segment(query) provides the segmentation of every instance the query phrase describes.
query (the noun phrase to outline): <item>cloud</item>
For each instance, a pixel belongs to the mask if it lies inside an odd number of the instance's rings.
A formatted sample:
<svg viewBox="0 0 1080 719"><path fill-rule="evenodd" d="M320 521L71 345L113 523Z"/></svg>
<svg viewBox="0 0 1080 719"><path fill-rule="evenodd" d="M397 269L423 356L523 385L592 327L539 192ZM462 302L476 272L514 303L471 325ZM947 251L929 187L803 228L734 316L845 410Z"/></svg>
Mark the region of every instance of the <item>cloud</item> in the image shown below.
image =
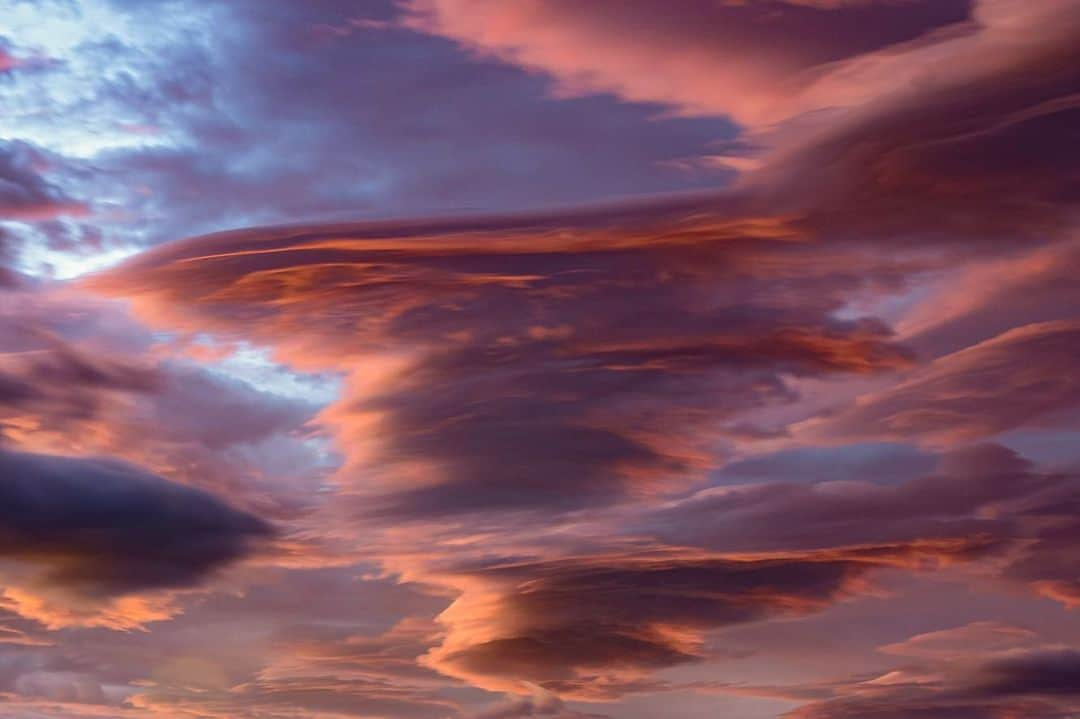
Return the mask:
<svg viewBox="0 0 1080 719"><path fill-rule="evenodd" d="M88 224L102 233L102 244L113 255L184 236L233 227L316 218L384 217L403 214L472 212L571 204L622 196L703 188L712 184L717 174L681 171L663 163L696 154L715 137L732 133L729 123L688 119L653 122L654 109L595 98L566 103L544 97L541 80L507 67L479 66L443 40L412 33L365 28L352 3L287 4L267 9L264 2L203 0L182 9L171 4L86 0L80 3L42 3L32 12L11 12L10 29L58 56L49 73L22 73L4 89L11 93L10 134L33 141L72 161L55 181L75 196L96 198ZM103 261L100 252L68 247L46 253L67 275ZM365 5L365 13L392 16L394 4L383 0ZM325 28L354 27L354 37L327 36ZM367 67L361 75L325 71L329 68ZM238 30L226 35L214 31L223 26Z"/></svg>
<svg viewBox="0 0 1080 719"><path fill-rule="evenodd" d="M1031 717L1035 719L1064 719L1072 715L1080 704L1080 693L1077 688L1080 677L1080 655L1070 650L1036 650L991 658L976 666L917 678L899 672L874 680L841 687L838 697L805 705L784 715L793 719L837 719L872 716L886 719L916 717L956 717L960 719L1001 719L1014 716Z"/></svg>
<svg viewBox="0 0 1080 719"><path fill-rule="evenodd" d="M988 340L1013 328L1053 321L1069 321L1075 318L1072 309L1080 299L1073 278L1080 267L1080 248L1070 235L1057 244L1033 252L973 262L970 267L944 278L931 289L929 298L897 323L897 330L912 346L931 356L938 356Z"/></svg>
<svg viewBox="0 0 1080 719"><path fill-rule="evenodd" d="M507 561L489 566L464 566L456 576L463 593L440 617L449 629L445 643L429 654L429 662L439 670L494 691L526 692L534 684L559 695L595 700L609 699L634 690L635 683L649 672L702 660L702 637L710 630L779 617L797 617L812 613L866 590L865 576L876 568L933 566L977 557L986 552L985 542L975 539L947 542L928 541L799 554L713 555L672 550L667 556L584 556L546 561Z"/></svg>
<svg viewBox="0 0 1080 719"><path fill-rule="evenodd" d="M607 91L628 100L666 103L689 113L732 115L744 123L777 119L778 105L799 105L790 96L812 95L815 83L825 84L844 62L914 40L968 19L969 1L936 3L916 2L898 6L887 3L840 2L828 3L773 1L752 4L732 2L690 2L674 14L648 2L595 2L585 6L560 0L538 0L507 5L494 2L468 3L451 0L416 0L406 3L405 26L454 39L476 53L555 76L560 95Z"/></svg>
<svg viewBox="0 0 1080 719"><path fill-rule="evenodd" d="M87 421L92 421L105 412L111 397L117 394L146 394L155 390L160 379L157 373L145 363L123 357L93 356L56 337L32 327L25 330L27 344L41 349L25 349L0 356L0 414L9 426L24 424L29 416L45 417L53 429L70 428Z"/></svg>
<svg viewBox="0 0 1080 719"><path fill-rule="evenodd" d="M730 163L751 168L736 186L765 195L771 211L806 215L807 226L862 242L867 235L944 243L966 240L1036 243L1072 224L1077 192L1076 122L1078 90L1075 38L1080 16L1071 2L1033 4L1015 0L932 3L693 2L676 14L649 2L596 2L583 6L558 0L540 0L510 4L418 0L407 4L403 22L413 29L450 38L479 54L553 76L562 93L611 92L627 100L660 102L685 112L734 117L746 130L712 156L730 149Z"/></svg>
<svg viewBox="0 0 1080 719"><path fill-rule="evenodd" d="M348 717L390 716L441 719L460 715L459 704L447 689L448 680L416 664L415 659L429 643L434 629L408 620L377 637L331 638L339 627L308 625L303 638L295 627L289 640L274 643L275 659L246 681L230 685L223 681L217 686L200 685L179 672L177 677L159 676L155 685L131 697L132 706L166 716L191 715L201 717L294 717L312 713L319 716Z"/></svg>
<svg viewBox="0 0 1080 719"><path fill-rule="evenodd" d="M151 189L135 206L146 218L164 212L155 237L287 217L299 224L199 237L156 248L78 287L127 299L153 327L270 347L279 363L343 377L342 396L317 416L345 456L302 528L381 568L443 597L437 626L373 636L324 621L280 639L284 651L231 689L198 694L175 687L140 695L146 709L235 717L241 711L445 715L463 706L443 690L455 680L518 697L492 712L573 717L566 698L606 701L684 684L649 678L715 659L709 640L760 624L857 612L847 600L880 593L872 582L926 569L995 580L978 586L1021 584L1065 605L1075 604L1075 471L1034 464L1002 444L963 446L1017 429L1068 428L1077 398L1069 376L1078 330L1054 291L1028 292L1045 278L1062 287L1074 220L1075 10L1067 3L704 2L676 15L644 2L577 4L537 1L506 5L410 2L401 17L353 18L334 2L296 6L237 3L225 13L247 31L193 59L192 88L229 88L203 97L215 114L170 119L202 144L117 152L100 160ZM609 92L691 114L734 117L744 133L721 144L746 171L729 189L560 212L330 224L305 218L348 211L429 209L471 198L488 208L595 199L595 187L670 146L640 149L619 131L616 157L590 148L614 101L576 99L574 123L524 122L547 103L507 101L544 83L486 60L552 74L563 93ZM201 475L243 507L276 507L268 516L295 519L293 499L313 485L298 481L280 495L223 459L296 436L312 410L189 368L162 365L162 390L135 401L159 429L143 444L132 431L114 433L152 469L197 484ZM1064 701L1047 689L1021 689L1021 668L987 664L984 672L935 673L929 683L907 670L842 695L817 685L804 716L1055 716ZM936 291L973 265L1014 279L1002 292L981 292L943 321L971 322L970 333L926 335ZM510 154L490 127L529 128L527 148L571 147L576 165ZM468 124L468 159L426 141L437 128ZM451 45L402 30L402 25L458 41L480 58L443 63ZM422 59L423 70L380 86L378 68L401 68L404 56ZM921 662L950 637L909 641L904 661ZM390 116L396 129L368 155L359 129L381 128ZM324 84L309 79L329 65L369 68L362 76L328 73ZM257 47L264 64L213 65ZM409 170L387 178L376 172L388 158ZM982 605L928 611L973 615ZM652 180L604 187L653 189ZM892 443L855 450L850 441ZM1042 601L1016 592L1023 608Z"/></svg>
<svg viewBox="0 0 1080 719"><path fill-rule="evenodd" d="M50 699L54 701L87 704L105 703L105 695L99 683L91 677L69 672L41 672L26 673L18 677L14 686L17 693L25 697Z"/></svg>
<svg viewBox="0 0 1080 719"><path fill-rule="evenodd" d="M19 63L19 59L13 55L7 47L0 45L0 73L6 73L17 67Z"/></svg>
<svg viewBox="0 0 1080 719"><path fill-rule="evenodd" d="M1039 641L1037 634L1025 628L994 621L981 621L954 628L924 633L911 637L904 641L880 647L878 651L904 657L922 657L945 660L963 659L971 655L985 655L1017 648L1028 648Z"/></svg>
<svg viewBox="0 0 1080 719"><path fill-rule="evenodd" d="M87 207L68 197L58 188L44 179L40 171L49 164L46 156L27 143L15 141L0 142L0 220L30 222L50 219L58 216L84 214Z"/></svg>
<svg viewBox="0 0 1080 719"><path fill-rule="evenodd" d="M1003 696L1032 694L1037 695L1080 697L1080 652L1066 650L1054 652L1043 652L1011 657L1005 657L988 663L981 667L974 680L975 689L988 694Z"/></svg>
<svg viewBox="0 0 1080 719"><path fill-rule="evenodd" d="M167 366L160 398L153 406L154 418L161 423L167 438L198 443L212 450L220 450L228 446L254 441L300 426L314 414L315 406L301 400L276 395L271 392L261 392L249 384L190 364L175 363Z"/></svg>
<svg viewBox="0 0 1080 719"><path fill-rule="evenodd" d="M1039 521L1040 528L1030 544L1025 547L1005 570L1004 575L1010 579L1028 582L1041 594L1074 609L1080 607L1080 563L1074 550L1080 539L1080 522L1076 517L1077 502L1080 497L1080 490L1074 481L1071 486L1067 485L1059 492L1048 495L1042 502L1028 510L1027 515Z"/></svg>
<svg viewBox="0 0 1080 719"><path fill-rule="evenodd" d="M1076 472L1049 472L1001 445L981 444L950 451L942 456L935 472L896 483L876 483L864 480L776 481L706 488L687 498L641 512L636 521L622 521L659 541L715 551L744 552L802 549L811 550L889 542L900 543L930 540L979 540L1008 560L982 569L989 576L1025 585L1029 590L1073 608L1080 597L1072 548L1078 540L1078 526L1073 515L1080 489Z"/></svg>
<svg viewBox="0 0 1080 719"><path fill-rule="evenodd" d="M97 300L53 282L28 282L0 293L0 433L11 446L44 453L106 455L132 462L162 476L218 494L257 514L282 518L300 513L312 502L310 483L302 490L296 475L311 472L310 481L318 482L333 463L318 444L315 428L309 426L320 403L253 387L226 360L201 365L188 357L176 357L178 347L189 346L179 339L157 336L133 320L122 305Z"/></svg>
<svg viewBox="0 0 1080 719"><path fill-rule="evenodd" d="M745 484L773 481L849 481L894 484L933 472L937 459L935 454L910 445L898 443L863 443L837 446L807 446L754 455L726 465L714 473L713 481L718 484Z"/></svg>
<svg viewBox="0 0 1080 719"><path fill-rule="evenodd" d="M142 317L160 326L205 331L273 346L278 359L298 367L346 374L345 395L322 414L348 456L337 476L336 520L350 526L359 519L379 537L368 549L389 570L457 596L440 618L447 635L424 659L433 669L488 690L528 696L535 684L560 697L608 701L652 688L649 674L705 661L707 635L745 624L813 615L868 592L876 570L942 568L989 558L989 576L1007 562L1001 557L1055 522L1027 519L1009 503L1033 502L1061 483L1001 446L957 451L926 477L927 451L907 447L911 465L890 483L873 484L858 476L846 482L776 482L704 492L681 502L670 500L719 468L731 437L742 437L746 422L799 406L799 388L813 382L866 382L875 388L956 367L953 356L920 367L882 320L852 311L854 298L894 297L925 273L940 270L941 255L922 246L910 254L889 240L861 247L776 216L749 217L741 198L712 196L549 215L252 229L193 239L157 249L84 284L93 290L131 298ZM1067 328L1055 325L1020 331L1002 344L1045 338L1047 367L1069 352ZM859 421L856 437L878 438L870 421ZM975 252L972 245L958 243L943 254ZM824 425L844 418L844 408L820 420ZM427 550L415 548L416 532L428 537Z"/></svg>
<svg viewBox="0 0 1080 719"><path fill-rule="evenodd" d="M309 490L333 467L333 458L324 457L317 430L311 425L320 405L297 397L289 397L254 387L251 383L222 371L199 366L191 361L161 361L155 368L160 380L154 392L142 395L101 424L101 440L94 448L136 461L191 485L220 494L257 515L279 519L294 518L308 510L314 501Z"/></svg>
<svg viewBox="0 0 1080 719"><path fill-rule="evenodd" d="M258 320L253 340L280 347L281 357L305 367L342 371L353 377L351 396L328 412L354 458L363 456L366 493L357 503L374 513L400 517L540 507L569 508L596 503L702 472L711 463L702 443L739 411L793 401L784 378L888 372L908 365L909 356L872 317L841 321L829 315L842 305L847 286L870 286L891 269L825 257L809 272L798 247L784 241L785 229L770 222L700 218L686 210L631 208L629 217L605 215L313 227L244 231L171 246L88 283L95 288L135 298L147 316L159 311L187 324L167 307L189 307L200 325L230 336L245 336ZM378 487L395 466L399 471L390 493Z"/></svg>
<svg viewBox="0 0 1080 719"><path fill-rule="evenodd" d="M865 479L806 481L794 479L708 488L659 509L648 509L640 528L670 542L725 551L765 551L783 548L817 548L934 538L985 536L1009 537L1020 530L1012 525L1019 512L1002 508L1018 501L1039 502L1075 491L1074 480L1051 473L1041 473L1017 453L997 445L976 445L944 455L934 473L886 485Z"/></svg>
<svg viewBox="0 0 1080 719"><path fill-rule="evenodd" d="M1017 327L988 340L946 356L915 372L910 379L875 395L861 398L854 406L834 416L806 425L807 436L891 440L912 438L944 444L990 436L1020 426L1040 426L1059 421L1080 402L1080 388L1066 370L1080 349L1080 324L1075 321L1056 321Z"/></svg>
<svg viewBox="0 0 1080 719"><path fill-rule="evenodd" d="M258 518L234 509L208 493L164 480L129 465L113 461L22 453L0 449L0 492L3 496L0 524L3 533L0 555L43 567L45 584L62 586L84 596L105 597L155 589L185 587L196 584L215 570L250 554L257 542L270 536L270 527Z"/></svg>

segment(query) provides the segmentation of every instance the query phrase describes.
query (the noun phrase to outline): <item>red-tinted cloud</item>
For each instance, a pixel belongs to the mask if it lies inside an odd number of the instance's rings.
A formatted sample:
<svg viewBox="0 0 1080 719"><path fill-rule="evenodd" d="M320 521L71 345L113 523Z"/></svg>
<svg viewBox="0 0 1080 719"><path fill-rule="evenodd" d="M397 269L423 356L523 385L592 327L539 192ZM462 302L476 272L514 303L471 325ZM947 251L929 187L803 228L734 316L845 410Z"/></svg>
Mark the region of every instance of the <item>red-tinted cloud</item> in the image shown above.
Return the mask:
<svg viewBox="0 0 1080 719"><path fill-rule="evenodd" d="M349 470L360 477L365 510L399 517L536 507L571 508L655 490L705 469L711 464L703 445L737 412L793 400L783 378L883 372L906 366L911 358L874 319L840 320L831 317L851 288L872 289L898 271L888 265L851 257L820 257L812 271L804 272L804 248L779 221L702 216L676 209L631 210L628 219L595 216L300 228L227 234L159 251L91 284L139 298L145 311L177 317L167 308L187 305L208 326L237 337L258 321L254 339L281 347L284 359L353 375L353 397L334 408L330 415L360 466Z"/></svg>
<svg viewBox="0 0 1080 719"><path fill-rule="evenodd" d="M864 590L867 572L884 567L927 567L978 557L988 550L984 539L887 545L800 554L720 555L673 551L653 557L601 556L530 562L505 561L488 566L462 566L457 581L465 592L442 616L450 630L446 641L429 657L434 667L494 690L523 692L532 683L559 694L597 699L614 697L633 691L637 680L648 672L700 660L701 641L706 631L754 621L811 614Z"/></svg>
<svg viewBox="0 0 1080 719"><path fill-rule="evenodd" d="M560 93L612 92L627 100L662 102L692 113L731 114L741 121L757 122L777 118L777 106L798 105L801 93L813 96L815 83L828 86L831 74L843 74L845 61L878 52L888 59L891 46L905 44L942 29L956 33L968 16L969 2L915 3L899 7L890 3L769 1L760 3L688 2L676 12L649 2L596 2L585 5L559 0L541 0L507 4L492 2L469 3L452 0L417 0L406 3L405 25L451 38L480 55L491 55L526 68L554 75Z"/></svg>

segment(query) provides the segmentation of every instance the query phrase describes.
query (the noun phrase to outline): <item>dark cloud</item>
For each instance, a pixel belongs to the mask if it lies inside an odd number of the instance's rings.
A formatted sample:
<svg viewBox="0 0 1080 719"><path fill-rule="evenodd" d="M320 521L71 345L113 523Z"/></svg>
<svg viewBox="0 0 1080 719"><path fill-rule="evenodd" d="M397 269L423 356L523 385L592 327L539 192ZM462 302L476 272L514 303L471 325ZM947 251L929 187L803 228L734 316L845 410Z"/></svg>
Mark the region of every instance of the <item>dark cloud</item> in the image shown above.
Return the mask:
<svg viewBox="0 0 1080 719"><path fill-rule="evenodd" d="M270 535L270 526L254 516L235 510L208 493L164 480L129 465L113 461L41 455L3 450L0 454L0 492L4 496L0 513L0 554L44 565L47 581L93 595L113 595L148 589L190 586L213 571L250 553L257 541Z"/></svg>
<svg viewBox="0 0 1080 719"><path fill-rule="evenodd" d="M973 668L928 678L905 680L901 677L891 682L849 685L833 690L844 696L803 706L784 715L793 719L843 719L859 717L879 717L886 719L915 717L961 719L1002 719L1019 716L1035 719L1068 719L1080 708L1080 656L1074 651L1035 651L990 659Z"/></svg>
<svg viewBox="0 0 1080 719"><path fill-rule="evenodd" d="M868 716L877 719L1006 719L1020 715L1026 719L1069 719L1073 714L1071 710L1045 701L1020 699L995 701L981 701L977 699L940 697L934 692L911 686L905 690L897 689L882 692L879 698L838 699L797 709L784 715L789 719L863 719Z"/></svg>
<svg viewBox="0 0 1080 719"><path fill-rule="evenodd" d="M1060 651L1038 653L1005 658L990 662L981 667L973 682L977 691L992 695L1008 696L1019 695L1039 695L1080 697L1080 651Z"/></svg>

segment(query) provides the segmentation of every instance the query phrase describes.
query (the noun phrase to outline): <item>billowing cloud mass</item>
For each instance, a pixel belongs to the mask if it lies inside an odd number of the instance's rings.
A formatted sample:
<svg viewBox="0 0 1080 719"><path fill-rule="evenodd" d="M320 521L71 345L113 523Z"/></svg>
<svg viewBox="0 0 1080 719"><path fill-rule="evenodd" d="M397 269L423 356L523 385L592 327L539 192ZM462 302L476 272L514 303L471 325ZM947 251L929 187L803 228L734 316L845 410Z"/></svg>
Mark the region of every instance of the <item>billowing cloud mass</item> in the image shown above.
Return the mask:
<svg viewBox="0 0 1080 719"><path fill-rule="evenodd" d="M743 719L1066 719L1080 713L1080 423L1079 245L1080 10L1069 0L693 0L683 3L546 0L255 1L0 0L0 100L8 117L0 154L0 716L219 719L618 719L732 717Z"/></svg>
<svg viewBox="0 0 1080 719"><path fill-rule="evenodd" d="M583 228L548 219L439 224L414 228L392 224L234 233L150 253L129 268L92 284L133 283L122 291L136 297L150 291L160 312L182 306L200 324L234 334L238 321L306 366L346 370L342 357L352 356L355 398L332 410L345 449L364 465L347 471L367 513L442 515L484 510L568 509L679 486L714 465L712 445L733 430L725 426L739 411L792 402L794 395L783 378L888 372L907 366L911 359L875 318L843 320L830 316L844 301L829 285L899 281L892 263L871 261L859 277L850 265L823 257L814 271L796 274L804 248L784 226L769 222L679 219L666 210L656 220L645 214L640 221L657 228L647 235L601 215ZM770 289L786 285L817 295L813 302L773 294ZM722 277L730 286L719 293L712 289ZM187 279L189 270L200 276L197 288Z"/></svg>

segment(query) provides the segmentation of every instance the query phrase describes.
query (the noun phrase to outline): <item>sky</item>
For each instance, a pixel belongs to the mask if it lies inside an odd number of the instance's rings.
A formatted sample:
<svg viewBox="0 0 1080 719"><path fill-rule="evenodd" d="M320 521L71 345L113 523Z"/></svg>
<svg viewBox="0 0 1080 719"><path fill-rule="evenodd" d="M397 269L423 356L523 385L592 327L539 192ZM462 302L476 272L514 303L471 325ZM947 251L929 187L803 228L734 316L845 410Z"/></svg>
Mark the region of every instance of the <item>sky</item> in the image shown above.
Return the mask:
<svg viewBox="0 0 1080 719"><path fill-rule="evenodd" d="M0 0L0 717L24 719L1068 719L1080 716L1080 49L1080 3L1056 0Z"/></svg>

